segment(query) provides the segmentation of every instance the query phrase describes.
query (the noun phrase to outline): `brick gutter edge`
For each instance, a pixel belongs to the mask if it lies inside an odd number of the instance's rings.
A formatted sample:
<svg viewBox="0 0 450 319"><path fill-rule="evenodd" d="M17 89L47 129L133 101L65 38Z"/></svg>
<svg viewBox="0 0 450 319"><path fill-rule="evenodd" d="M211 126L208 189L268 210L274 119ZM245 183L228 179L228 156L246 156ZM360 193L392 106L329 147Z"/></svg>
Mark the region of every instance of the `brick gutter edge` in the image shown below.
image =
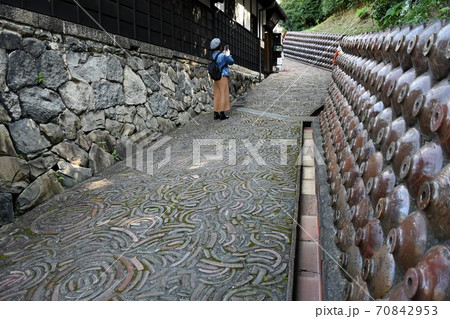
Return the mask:
<svg viewBox="0 0 450 319"><path fill-rule="evenodd" d="M292 217L293 221L293 230L291 239L291 243L289 266L288 280L286 298L287 301L292 301L294 292L294 281L296 280L295 261L296 257L297 241L297 230L300 223L299 219L299 215L301 195L302 166L303 165L298 165L297 169L296 192L297 192L294 209L294 213ZM304 123L302 120L300 123L300 134L299 138L300 142L299 150L299 154L301 154L303 146L303 135Z"/></svg>

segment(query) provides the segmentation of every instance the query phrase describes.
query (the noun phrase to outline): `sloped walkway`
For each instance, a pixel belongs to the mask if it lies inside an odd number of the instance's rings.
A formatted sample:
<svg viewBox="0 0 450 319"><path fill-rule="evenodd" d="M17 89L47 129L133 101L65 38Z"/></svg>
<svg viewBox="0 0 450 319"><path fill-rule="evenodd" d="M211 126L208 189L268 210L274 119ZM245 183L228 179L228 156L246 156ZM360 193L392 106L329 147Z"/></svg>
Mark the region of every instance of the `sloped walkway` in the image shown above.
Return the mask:
<svg viewBox="0 0 450 319"><path fill-rule="evenodd" d="M154 171L146 167L144 172L126 166L126 161L120 162L102 174L66 191L48 202L21 216L13 224L0 228L0 300L287 300L292 299L293 266L295 234L299 191L299 168L296 164L301 147L302 120L322 105L331 76L328 72L287 60L285 72L271 76L238 102L227 121L213 121L211 113L205 114L161 139L159 145L154 143ZM200 157L195 157L194 143L199 151ZM131 165L136 169L136 157ZM285 158L282 144L287 150Z"/></svg>

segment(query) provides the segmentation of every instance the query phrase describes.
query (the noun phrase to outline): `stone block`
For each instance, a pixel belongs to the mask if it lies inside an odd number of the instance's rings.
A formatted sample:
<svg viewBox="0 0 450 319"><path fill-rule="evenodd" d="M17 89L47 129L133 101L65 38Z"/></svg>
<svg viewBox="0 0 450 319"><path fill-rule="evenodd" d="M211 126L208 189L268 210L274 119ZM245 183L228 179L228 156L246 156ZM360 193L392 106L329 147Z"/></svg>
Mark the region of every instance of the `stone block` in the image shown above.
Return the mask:
<svg viewBox="0 0 450 319"><path fill-rule="evenodd" d="M31 154L39 152L51 146L50 142L41 134L38 125L31 119L23 119L13 123L9 125L10 135L17 151L26 154Z"/></svg>
<svg viewBox="0 0 450 319"><path fill-rule="evenodd" d="M50 123L46 124L41 124L40 126L40 130L47 139L53 144L57 144L63 141L64 139L64 133L62 129L61 129L59 125L53 123Z"/></svg>
<svg viewBox="0 0 450 319"><path fill-rule="evenodd" d="M128 105L136 105L145 103L147 99L147 90L145 85L141 78L135 73L133 71L130 67L126 66L124 73L124 81L123 83L124 87L125 103Z"/></svg>
<svg viewBox="0 0 450 319"><path fill-rule="evenodd" d="M30 175L32 179L35 179L50 170L53 166L57 164L59 157L53 153L51 152L46 152L40 156L30 161L29 162L30 171Z"/></svg>
<svg viewBox="0 0 450 319"><path fill-rule="evenodd" d="M81 116L81 127L84 133L85 132L89 132L98 129L104 129L105 127L105 112L103 111L100 111L96 112L89 112Z"/></svg>
<svg viewBox="0 0 450 319"><path fill-rule="evenodd" d="M22 38L20 34L6 30L2 30L4 31L0 33L0 48L6 49L6 50L10 51L22 49Z"/></svg>
<svg viewBox="0 0 450 319"><path fill-rule="evenodd" d="M19 97L21 104L22 111L24 115L29 117L39 123L47 123L52 119L56 117L65 110L65 106L58 94L52 91L47 89L43 89L35 86L36 87L26 88L19 92Z"/></svg>
<svg viewBox="0 0 450 319"><path fill-rule="evenodd" d="M89 153L89 167L93 170L94 174L98 174L103 171L110 166L114 164L115 164L115 160L113 156L105 151L100 147L97 144L93 143L91 149Z"/></svg>
<svg viewBox="0 0 450 319"><path fill-rule="evenodd" d="M38 84L38 71L34 60L29 54L24 51L20 50L16 50L9 54L9 58L7 66L6 81L9 88L13 90L19 90L26 86L32 86Z"/></svg>
<svg viewBox="0 0 450 319"><path fill-rule="evenodd" d="M14 146L7 129L4 125L0 125L0 155L5 156L17 156Z"/></svg>
<svg viewBox="0 0 450 319"><path fill-rule="evenodd" d="M12 92L0 92L0 106L4 107L8 112L8 115L15 121L20 119L22 113L18 96Z"/></svg>
<svg viewBox="0 0 450 319"><path fill-rule="evenodd" d="M24 160L20 159L16 157L4 156L6 157L0 157L0 192L19 193L29 184L29 180L28 176L30 171L28 163Z"/></svg>
<svg viewBox="0 0 450 319"><path fill-rule="evenodd" d="M94 110L94 92L91 86L86 82L76 79L71 80L60 87L59 92L61 97L68 109L70 109L74 114L79 115L84 112Z"/></svg>
<svg viewBox="0 0 450 319"><path fill-rule="evenodd" d="M101 80L103 81L93 82L92 86L94 93L94 103L95 109L100 110L119 105L125 104L125 99L122 85L118 83L108 82L110 81Z"/></svg>
<svg viewBox="0 0 450 319"><path fill-rule="evenodd" d="M14 218L13 203L12 195L9 193L0 193L0 226L13 222Z"/></svg>
<svg viewBox="0 0 450 319"><path fill-rule="evenodd" d="M20 195L17 200L17 205L20 210L28 210L47 200L60 193L64 190L57 178L55 171L51 170L39 177L24 190Z"/></svg>
<svg viewBox="0 0 450 319"><path fill-rule="evenodd" d="M74 186L90 178L93 174L93 170L90 168L85 168L75 165L66 162L61 160L58 163L59 170L57 172L60 177L61 183L64 187L69 188Z"/></svg>
<svg viewBox="0 0 450 319"><path fill-rule="evenodd" d="M65 68L64 63L60 55L56 52L51 50L47 50L39 57L38 61L39 71L43 78L43 85L48 88L55 90L59 88L62 84L68 81L68 74Z"/></svg>

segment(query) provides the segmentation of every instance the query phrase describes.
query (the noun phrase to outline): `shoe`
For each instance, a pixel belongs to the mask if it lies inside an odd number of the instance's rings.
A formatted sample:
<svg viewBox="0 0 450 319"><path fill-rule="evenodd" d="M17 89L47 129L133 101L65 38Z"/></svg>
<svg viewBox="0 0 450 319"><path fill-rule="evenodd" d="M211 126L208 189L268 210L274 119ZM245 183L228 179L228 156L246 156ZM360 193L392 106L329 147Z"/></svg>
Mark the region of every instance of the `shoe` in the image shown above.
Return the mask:
<svg viewBox="0 0 450 319"><path fill-rule="evenodd" d="M227 114L226 116L224 112L220 112L220 119L223 120L230 118L227 116Z"/></svg>
<svg viewBox="0 0 450 319"><path fill-rule="evenodd" d="M214 120L220 119L220 115L219 112L214 112Z"/></svg>

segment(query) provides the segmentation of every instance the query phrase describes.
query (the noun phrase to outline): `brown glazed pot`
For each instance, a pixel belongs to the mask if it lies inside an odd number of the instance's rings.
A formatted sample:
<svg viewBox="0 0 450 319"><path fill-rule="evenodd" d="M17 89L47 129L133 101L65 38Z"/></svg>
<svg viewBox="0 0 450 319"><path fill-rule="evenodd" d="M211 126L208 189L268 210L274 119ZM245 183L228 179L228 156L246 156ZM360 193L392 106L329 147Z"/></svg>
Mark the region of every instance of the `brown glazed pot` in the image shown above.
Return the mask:
<svg viewBox="0 0 450 319"><path fill-rule="evenodd" d="M372 140L370 138L369 141L355 154L357 161L357 163L361 165L364 162L368 161L369 159L376 151L375 147ZM361 167L360 168L360 172L362 172Z"/></svg>
<svg viewBox="0 0 450 319"><path fill-rule="evenodd" d="M410 32L403 36L399 38L399 39L396 45L395 50L398 54L399 62L401 66L405 71L411 68L412 66L412 61L411 57L407 51L410 40L417 35L418 35L424 30L424 26L423 24L413 27L410 31Z"/></svg>
<svg viewBox="0 0 450 319"><path fill-rule="evenodd" d="M354 140L352 144L352 150L353 154L355 154L359 148L360 150L368 140L368 134L367 130L363 129L365 130L360 131ZM356 155L355 156L356 161L358 159Z"/></svg>
<svg viewBox="0 0 450 319"><path fill-rule="evenodd" d="M447 243L446 245L439 245L429 250L415 268L410 268L406 273L404 280L404 284L406 295L409 298L413 300L432 301L442 301L450 299L450 251Z"/></svg>
<svg viewBox="0 0 450 319"><path fill-rule="evenodd" d="M378 63L374 60L368 60L362 68L361 70L362 74L362 82L361 82L366 89L369 89L370 87L370 76L369 76L374 69L376 68L380 68L382 63L384 66L384 62Z"/></svg>
<svg viewBox="0 0 450 319"><path fill-rule="evenodd" d="M351 206L353 206L357 204L363 199L366 197L364 181L360 178L358 178L352 187L347 190L347 203Z"/></svg>
<svg viewBox="0 0 450 319"><path fill-rule="evenodd" d="M428 39L430 35L436 33L441 29L442 25L442 21L438 20L439 21L430 22L422 32L419 35L413 36L408 44L407 52L411 57L412 63L418 74L425 73L428 69L428 58L424 54L424 49Z"/></svg>
<svg viewBox="0 0 450 319"><path fill-rule="evenodd" d="M397 44L399 40L410 32L411 28L410 26L403 26L401 30L391 37L391 41L385 43L385 51L387 51L389 55L390 61L394 67L396 67L400 65L399 56L395 49Z"/></svg>
<svg viewBox="0 0 450 319"><path fill-rule="evenodd" d="M347 209L339 210L334 211L333 222L337 229L341 229L347 224L352 221L353 217L353 212L349 208L347 205Z"/></svg>
<svg viewBox="0 0 450 319"><path fill-rule="evenodd" d="M390 195L393 190L395 186L396 181L396 177L394 172L391 166L387 166L379 175L374 178L369 179L366 185L366 192L369 196L371 200L373 205L376 206L380 198L386 197Z"/></svg>
<svg viewBox="0 0 450 319"><path fill-rule="evenodd" d="M398 117L397 119L393 121L389 127L387 129L383 141L382 139L380 143L377 144L381 146L381 150L387 160L387 151L389 147L392 143L396 143L401 137L405 135L407 128L406 122L405 121L402 117Z"/></svg>
<svg viewBox="0 0 450 319"><path fill-rule="evenodd" d="M345 252L354 244L355 240L355 231L352 223L351 222L347 222L342 228L338 230L335 236L334 240L337 247L344 252Z"/></svg>
<svg viewBox="0 0 450 319"><path fill-rule="evenodd" d="M428 249L437 243L436 239L433 236L428 220L423 212L417 211L410 215L402 222L398 228L391 229L387 238L387 246L390 252L401 269L406 270L411 267L414 267L420 260Z"/></svg>
<svg viewBox="0 0 450 319"><path fill-rule="evenodd" d="M392 288L383 300L390 301L410 301L410 300L406 295L405 289L402 281Z"/></svg>
<svg viewBox="0 0 450 319"><path fill-rule="evenodd" d="M429 36L424 47L424 55L428 57L429 68L433 75L436 80L441 80L448 76L450 69L450 47L448 44L450 40L450 24L448 24L440 30L437 34L434 33Z"/></svg>
<svg viewBox="0 0 450 319"><path fill-rule="evenodd" d="M384 235L382 230L381 225L378 219L373 219L367 223L363 228L359 228L356 232L355 240L355 244L360 248L361 254L364 258L371 258L375 252L381 248L383 244L384 240Z"/></svg>
<svg viewBox="0 0 450 319"><path fill-rule="evenodd" d="M400 171L400 178L404 179L409 191L412 196L416 198L418 194L419 188L423 183L429 181L437 175L442 168L443 164L443 152L440 144L433 142L429 142L422 147L412 156L406 156L403 160Z"/></svg>
<svg viewBox="0 0 450 319"><path fill-rule="evenodd" d="M417 202L419 208L425 211L426 216L430 220L432 228L436 237L442 240L450 239L450 163L444 167L434 179L421 185Z"/></svg>
<svg viewBox="0 0 450 319"><path fill-rule="evenodd" d="M442 90L441 93L442 95L438 98L434 100L434 105L432 108L432 113L431 117L430 128L433 133L437 132L439 139L444 150L449 157L450 155L450 92ZM447 89L450 90L450 85L446 85Z"/></svg>
<svg viewBox="0 0 450 319"><path fill-rule="evenodd" d="M360 275L353 279L355 280L347 283L344 292L344 297L343 299L347 301L368 301L372 299L373 299L370 295L367 285L367 284L361 277Z"/></svg>
<svg viewBox="0 0 450 319"><path fill-rule="evenodd" d="M370 220L374 219L374 210L369 198L367 196L356 205L351 207L352 222L356 230L357 229L364 227Z"/></svg>
<svg viewBox="0 0 450 319"><path fill-rule="evenodd" d="M433 101L434 97L439 90L439 89L432 90L432 78L430 73L425 73L417 78L411 85L408 95L405 102L402 106L402 113L406 113L408 117L413 117L419 122L421 131L422 134L431 135L430 122L432 113ZM442 93L441 89L440 93Z"/></svg>
<svg viewBox="0 0 450 319"><path fill-rule="evenodd" d="M368 104L368 108L364 111L362 116L361 119L365 125L367 127L370 122L372 118L374 118L380 114L385 108L384 103L380 101L378 101L378 102L372 105L370 104Z"/></svg>
<svg viewBox="0 0 450 319"><path fill-rule="evenodd" d="M337 155L338 161L341 163L347 160L350 156L353 157L353 155L352 153L349 145L346 145Z"/></svg>
<svg viewBox="0 0 450 319"><path fill-rule="evenodd" d="M393 95L396 82L403 74L403 69L399 66L395 68L385 76L384 81L382 84L381 93L381 99L385 105L388 105L393 106ZM397 116L401 114L401 110L395 109L393 109L395 115Z"/></svg>
<svg viewBox="0 0 450 319"><path fill-rule="evenodd" d="M381 52L382 58L385 63L390 63L391 61L391 56L389 53L389 49L392 43L393 39L393 37L400 31L400 27L396 27L388 33L385 37L382 45Z"/></svg>
<svg viewBox="0 0 450 319"><path fill-rule="evenodd" d="M374 85L371 86L371 90L372 94L375 94L378 98L384 102L386 106L390 106L390 101L389 99L383 100L382 95L382 89L384 82L386 78L393 69L392 64L388 63L378 72L375 81Z"/></svg>
<svg viewBox="0 0 450 319"><path fill-rule="evenodd" d="M340 169L338 164L335 162L330 162L330 163L328 166L328 181L331 183L337 180L336 179L336 178L339 173Z"/></svg>
<svg viewBox="0 0 450 319"><path fill-rule="evenodd" d="M421 133L415 128L411 128L395 143L391 143L388 148L386 153L386 157L387 161L392 163L393 170L397 176L399 176L403 159L408 156L412 156L420 149L422 142Z"/></svg>
<svg viewBox="0 0 450 319"><path fill-rule="evenodd" d="M380 174L382 170L383 166L383 156L381 152L376 152L365 162L360 165L360 171L362 175L363 180L367 188L367 184L369 180L374 178Z"/></svg>
<svg viewBox="0 0 450 319"><path fill-rule="evenodd" d="M371 93L375 95L376 92L375 87L378 72L383 69L386 65L384 62L377 63L372 69L368 69L364 75L364 85ZM374 87L373 88L373 89L370 88Z"/></svg>
<svg viewBox="0 0 450 319"><path fill-rule="evenodd" d="M370 294L377 299L383 298L396 283L400 281L394 258L385 245L384 245L369 259L365 259L363 263L362 273L362 277L367 283Z"/></svg>
<svg viewBox="0 0 450 319"><path fill-rule="evenodd" d="M383 130L382 134L383 133L385 128L391 124L393 119L392 109L390 108L386 108L374 118L373 117L369 123L368 131L370 136L374 141L375 142L380 134L380 130Z"/></svg>
<svg viewBox="0 0 450 319"><path fill-rule="evenodd" d="M346 251L341 253L339 259L339 264L342 268L344 276L351 280L356 277L361 275L362 265L363 261L358 247L352 244Z"/></svg>
<svg viewBox="0 0 450 319"><path fill-rule="evenodd" d="M391 102L392 107L395 114L399 114L402 113L404 117L408 124L413 124L416 119L412 115L408 117L408 114L404 114L402 110L402 104L405 102L407 94L408 94L409 86L416 78L416 73L415 69L411 68L405 72L399 77L395 83L395 87L394 87L392 95Z"/></svg>
<svg viewBox="0 0 450 319"><path fill-rule="evenodd" d="M347 193L345 188L342 184L339 188L338 192L332 196L332 207L336 210L340 210L344 209L347 202L346 200L347 196Z"/></svg>
<svg viewBox="0 0 450 319"><path fill-rule="evenodd" d="M381 198L378 202L376 208L376 216L380 221L384 233L388 233L392 228L398 227L403 220L407 218L411 210L412 200L406 187L402 184L395 187L392 192L389 196L385 198Z"/></svg>

